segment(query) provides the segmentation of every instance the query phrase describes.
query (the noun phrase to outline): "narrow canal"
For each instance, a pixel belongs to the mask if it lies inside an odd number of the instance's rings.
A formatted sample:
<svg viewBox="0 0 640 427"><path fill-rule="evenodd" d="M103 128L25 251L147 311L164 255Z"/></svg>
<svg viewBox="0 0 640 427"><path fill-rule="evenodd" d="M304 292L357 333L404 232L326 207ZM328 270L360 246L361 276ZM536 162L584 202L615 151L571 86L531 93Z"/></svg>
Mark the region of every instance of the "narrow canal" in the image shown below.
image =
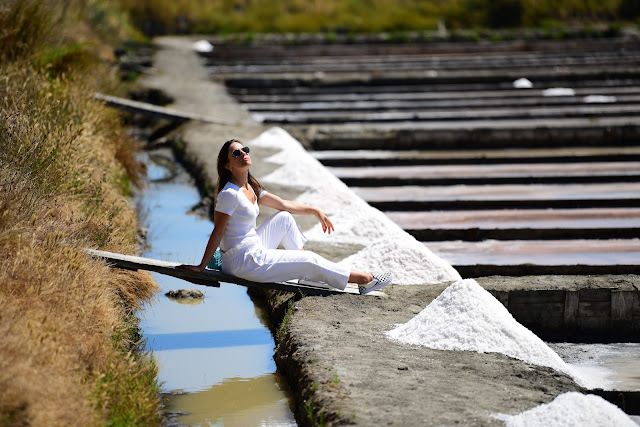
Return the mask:
<svg viewBox="0 0 640 427"><path fill-rule="evenodd" d="M244 288L233 284L222 283L220 288L209 288L192 284L172 277L153 274L162 291L156 301L142 312L140 326L159 368L159 373L166 410L174 424L221 426L296 426L285 381L277 373L273 358L274 342L260 308L254 305ZM148 228L146 257L188 263L199 263L213 224L209 219L190 211L200 200L199 193L189 176L173 158L170 150L161 150L148 153L148 187L137 199L145 224ZM197 288L205 293L204 299L181 302L164 296L170 289Z"/></svg>

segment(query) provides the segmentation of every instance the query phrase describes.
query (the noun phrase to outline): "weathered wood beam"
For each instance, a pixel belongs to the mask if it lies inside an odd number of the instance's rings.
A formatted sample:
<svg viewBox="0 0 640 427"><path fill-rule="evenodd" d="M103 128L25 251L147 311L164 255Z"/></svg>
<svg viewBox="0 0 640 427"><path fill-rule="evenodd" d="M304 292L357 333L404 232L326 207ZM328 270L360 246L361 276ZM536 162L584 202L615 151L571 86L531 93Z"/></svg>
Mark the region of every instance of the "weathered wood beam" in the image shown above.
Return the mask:
<svg viewBox="0 0 640 427"><path fill-rule="evenodd" d="M117 97L99 93L95 93L94 98L104 101L106 105L124 110L130 112L141 113L158 117L167 118L175 120L196 120L208 123L217 124L229 124L223 121L217 120L210 117L194 113L186 112L142 102Z"/></svg>
<svg viewBox="0 0 640 427"><path fill-rule="evenodd" d="M243 286L299 293L310 296L325 296L339 294L347 294L360 295L357 286L350 285L343 291L329 287L305 285L289 282L263 283L246 280L234 276L226 275L222 271L206 269L201 273L179 268L180 263L152 259L97 250L88 249L88 253L95 258L102 259L111 266L122 269L151 271L182 279L193 283L206 286L219 287L221 282L232 283ZM374 291L365 295L377 296L382 297L387 295L383 292Z"/></svg>

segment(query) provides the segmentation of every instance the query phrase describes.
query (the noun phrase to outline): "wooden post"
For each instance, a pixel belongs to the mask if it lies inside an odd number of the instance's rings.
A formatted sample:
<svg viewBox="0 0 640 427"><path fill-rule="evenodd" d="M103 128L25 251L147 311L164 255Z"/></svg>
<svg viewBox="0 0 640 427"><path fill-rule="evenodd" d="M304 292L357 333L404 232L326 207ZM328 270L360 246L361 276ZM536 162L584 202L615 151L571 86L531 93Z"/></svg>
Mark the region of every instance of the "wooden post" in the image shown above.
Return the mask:
<svg viewBox="0 0 640 427"><path fill-rule="evenodd" d="M578 313L579 301L579 291L566 291L565 294L564 319L564 330L571 331L575 332L577 328Z"/></svg>

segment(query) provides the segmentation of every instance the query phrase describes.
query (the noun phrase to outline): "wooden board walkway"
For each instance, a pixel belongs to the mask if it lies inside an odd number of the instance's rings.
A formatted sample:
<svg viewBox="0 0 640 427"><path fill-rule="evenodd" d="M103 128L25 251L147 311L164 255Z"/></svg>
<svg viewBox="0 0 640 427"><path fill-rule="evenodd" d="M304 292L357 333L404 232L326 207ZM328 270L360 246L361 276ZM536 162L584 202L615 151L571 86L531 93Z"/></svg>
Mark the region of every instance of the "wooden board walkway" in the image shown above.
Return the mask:
<svg viewBox="0 0 640 427"><path fill-rule="evenodd" d="M138 101L131 100L108 95L95 93L94 98L104 101L106 105L127 111L137 113L141 113L158 117L176 120L196 120L208 123L217 124L228 124L226 123L203 115L172 109Z"/></svg>
<svg viewBox="0 0 640 427"><path fill-rule="evenodd" d="M179 268L180 263L152 259L97 250L88 249L88 253L95 258L102 259L111 266L124 269L150 271L182 279L195 284L212 287L220 287L221 282L237 284L242 286L298 293L308 296L325 296L343 294L360 295L357 286L349 284L344 291L321 285L316 286L299 284L291 282L280 282L270 283L249 281L233 276L224 274L222 271L206 269L201 273ZM383 291L374 291L365 295L370 296L387 297Z"/></svg>

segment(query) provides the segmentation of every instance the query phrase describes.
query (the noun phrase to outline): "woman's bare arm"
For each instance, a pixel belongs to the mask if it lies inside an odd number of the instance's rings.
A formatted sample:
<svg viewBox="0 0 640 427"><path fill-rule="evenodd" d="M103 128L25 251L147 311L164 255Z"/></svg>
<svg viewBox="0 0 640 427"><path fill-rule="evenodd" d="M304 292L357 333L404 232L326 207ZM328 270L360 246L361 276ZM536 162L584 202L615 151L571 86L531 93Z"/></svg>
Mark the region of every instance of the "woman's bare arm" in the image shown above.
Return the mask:
<svg viewBox="0 0 640 427"><path fill-rule="evenodd" d="M295 202L283 199L271 193L267 193L257 200L259 204L268 207L278 210L287 211L293 214L308 215L314 215L321 224L324 232L330 233L335 230L333 225L329 219L321 210Z"/></svg>
<svg viewBox="0 0 640 427"><path fill-rule="evenodd" d="M201 263L198 265L180 265L179 268L184 268L190 270L199 272L203 271L213 256L223 237L230 215L215 211L214 214L214 228L209 238Z"/></svg>

